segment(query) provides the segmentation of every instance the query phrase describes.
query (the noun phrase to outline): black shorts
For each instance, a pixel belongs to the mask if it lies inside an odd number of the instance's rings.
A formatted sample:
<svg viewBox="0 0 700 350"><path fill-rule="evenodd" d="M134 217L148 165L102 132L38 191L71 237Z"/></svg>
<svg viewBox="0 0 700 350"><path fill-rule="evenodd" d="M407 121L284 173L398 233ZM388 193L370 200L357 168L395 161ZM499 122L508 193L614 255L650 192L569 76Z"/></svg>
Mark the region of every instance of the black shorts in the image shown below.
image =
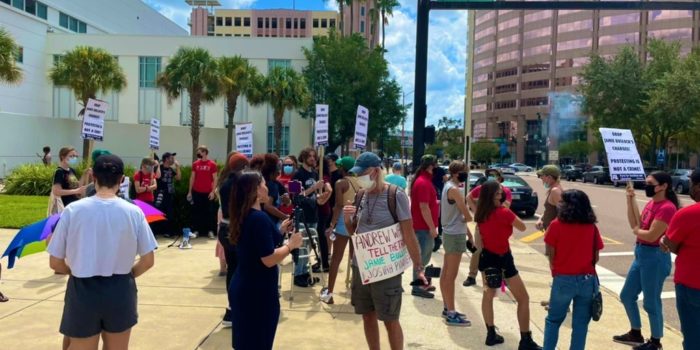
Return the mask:
<svg viewBox="0 0 700 350"><path fill-rule="evenodd" d="M108 277L97 276L88 278L78 278L71 276L67 284L63 314L59 331L66 336L76 338L89 338L102 332L119 333L128 330L137 323L137 290L134 278L130 273L126 275L115 275Z"/></svg>
<svg viewBox="0 0 700 350"><path fill-rule="evenodd" d="M483 249L480 256L479 263L479 271L483 271L488 268L494 268L502 270L505 278L508 279L518 275L518 271L515 266L513 256L510 251L502 255L496 254L489 251L485 249Z"/></svg>

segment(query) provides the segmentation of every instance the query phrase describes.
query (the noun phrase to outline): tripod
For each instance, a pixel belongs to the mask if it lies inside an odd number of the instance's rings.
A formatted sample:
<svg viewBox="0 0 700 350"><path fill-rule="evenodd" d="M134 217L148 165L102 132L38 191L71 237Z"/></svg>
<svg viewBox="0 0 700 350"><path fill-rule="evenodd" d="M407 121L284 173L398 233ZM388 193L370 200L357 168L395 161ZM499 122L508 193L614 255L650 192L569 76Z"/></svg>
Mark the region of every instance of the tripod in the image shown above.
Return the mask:
<svg viewBox="0 0 700 350"><path fill-rule="evenodd" d="M312 256L309 251L313 251L314 255L318 261L321 261L317 248L319 238L317 230L313 228L309 228L309 224L303 219L303 210L297 206L296 206L293 213L296 232L302 232L302 246L298 250L299 253L295 262L293 259L292 269L293 275L299 260L305 258L308 270L311 276L311 282L314 279L312 266L310 258ZM291 283L290 294L290 309L293 305L295 285L293 276ZM322 270L320 274L320 279L322 286L326 285L324 274Z"/></svg>

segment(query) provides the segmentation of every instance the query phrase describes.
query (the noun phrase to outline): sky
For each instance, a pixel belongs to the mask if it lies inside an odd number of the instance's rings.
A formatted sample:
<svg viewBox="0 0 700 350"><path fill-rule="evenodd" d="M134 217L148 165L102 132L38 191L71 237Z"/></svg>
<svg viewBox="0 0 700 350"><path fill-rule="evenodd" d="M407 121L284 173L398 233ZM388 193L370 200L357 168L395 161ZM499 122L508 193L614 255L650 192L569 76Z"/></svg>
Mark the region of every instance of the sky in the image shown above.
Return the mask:
<svg viewBox="0 0 700 350"><path fill-rule="evenodd" d="M467 27L467 11L432 11L430 16L427 93L427 118L426 125L435 125L442 116L462 120L464 111ZM401 86L405 94L405 104L413 103L415 59L416 9L417 0L400 0L401 6L395 10L386 29L386 47L390 73ZM320 10L337 9L336 0L220 0L222 8L235 9L271 9L278 8L306 10ZM143 0L148 4L187 30L187 23L191 8L183 0ZM406 129L412 129L413 109L409 108Z"/></svg>

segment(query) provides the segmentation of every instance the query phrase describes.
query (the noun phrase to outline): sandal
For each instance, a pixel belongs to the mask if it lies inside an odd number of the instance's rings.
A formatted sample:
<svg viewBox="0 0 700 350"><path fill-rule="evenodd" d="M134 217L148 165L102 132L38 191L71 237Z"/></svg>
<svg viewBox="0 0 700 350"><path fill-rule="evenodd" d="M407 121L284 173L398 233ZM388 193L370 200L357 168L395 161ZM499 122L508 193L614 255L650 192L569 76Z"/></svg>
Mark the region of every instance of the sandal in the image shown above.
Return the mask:
<svg viewBox="0 0 700 350"><path fill-rule="evenodd" d="M0 293L0 302L6 302L10 300L5 296L4 295L1 291Z"/></svg>

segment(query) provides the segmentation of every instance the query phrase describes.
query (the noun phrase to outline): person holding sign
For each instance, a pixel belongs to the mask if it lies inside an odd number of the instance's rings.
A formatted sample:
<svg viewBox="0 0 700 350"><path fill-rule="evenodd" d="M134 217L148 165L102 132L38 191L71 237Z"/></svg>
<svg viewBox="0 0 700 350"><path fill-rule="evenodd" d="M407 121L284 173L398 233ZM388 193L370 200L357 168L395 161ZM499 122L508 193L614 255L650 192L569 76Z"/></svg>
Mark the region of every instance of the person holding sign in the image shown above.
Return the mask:
<svg viewBox="0 0 700 350"><path fill-rule="evenodd" d="M672 188L672 179L668 173L657 171L647 176L645 188L646 196L651 199L645 206L640 216L636 201L634 189L628 185L627 194L627 203L628 221L637 239L635 250L635 259L631 266L620 295L620 299L624 306L631 325L631 330L624 334L612 337L615 342L635 346L634 350L653 350L662 348L661 341L664 327L661 294L665 280L670 273L672 264L670 254L660 249L660 241L679 206L679 201ZM649 317L651 332L651 339L645 343L641 330L641 319L637 302L639 294L643 292L644 296L643 306Z"/></svg>
<svg viewBox="0 0 700 350"><path fill-rule="evenodd" d="M521 336L518 350L541 350L540 346L535 343L529 328L530 317L529 306L529 297L525 286L514 263L513 255L510 250L509 239L513 232L513 227L521 231L526 230L526 225L508 208L502 205L503 189L497 181L488 181L482 185L475 216L483 246L479 262L479 269L482 273L484 289L482 301L482 311L487 330L486 345L491 346L504 343L504 338L496 333L494 319L493 300L498 290L502 286L503 278L517 302L517 313Z"/></svg>
<svg viewBox="0 0 700 350"><path fill-rule="evenodd" d="M472 236L467 227L467 222L471 221L472 217L467 207L462 189L460 189L468 178L467 167L463 161L453 161L449 167L450 179L445 184L442 194L440 203L443 231L444 248L445 252L442 272L440 278L440 287L445 305L442 315L446 324L450 326L471 326L471 322L462 314L456 311L455 302L455 280L457 276L462 255L466 251L467 239L474 241Z"/></svg>
<svg viewBox="0 0 700 350"><path fill-rule="evenodd" d="M427 280L424 275L419 246L413 228L408 198L404 192L396 187L385 184L381 168L381 159L374 153L366 152L359 156L350 172L358 176L358 181L363 190L358 195L354 204L342 207L347 231L359 234L388 227L399 223L401 236L409 255L418 278L426 286ZM402 349L404 344L402 329L399 320L403 291L401 274L372 283L363 284L357 261L353 259L352 302L356 314L362 314L366 340L370 349L380 349L378 320L383 321L387 330L391 349ZM394 203L389 202L392 188L395 192Z"/></svg>

